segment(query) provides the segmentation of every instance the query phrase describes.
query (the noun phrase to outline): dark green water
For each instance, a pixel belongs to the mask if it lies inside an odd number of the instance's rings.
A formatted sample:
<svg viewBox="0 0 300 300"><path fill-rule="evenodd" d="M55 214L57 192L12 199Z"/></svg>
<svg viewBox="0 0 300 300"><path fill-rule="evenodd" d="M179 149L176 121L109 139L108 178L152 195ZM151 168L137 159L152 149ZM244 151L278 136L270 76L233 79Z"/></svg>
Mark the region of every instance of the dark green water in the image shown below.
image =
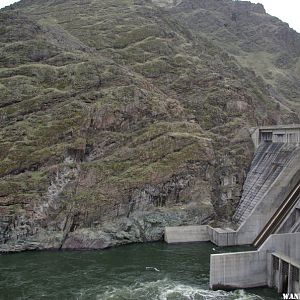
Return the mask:
<svg viewBox="0 0 300 300"><path fill-rule="evenodd" d="M0 299L99 299L128 300L126 299L156 300L229 299L249 299L253 300L260 299L274 300L279 298L275 291L268 289L258 289L246 291L241 290L232 292L216 291L208 291L209 273L209 253L217 253L212 249L213 245L209 243L184 245L169 245L162 243L154 243L152 244L141 244L125 246L104 251L82 252L29 252L17 254L0 256ZM155 271L152 267L156 268L160 271ZM216 251L222 251L218 247Z"/></svg>

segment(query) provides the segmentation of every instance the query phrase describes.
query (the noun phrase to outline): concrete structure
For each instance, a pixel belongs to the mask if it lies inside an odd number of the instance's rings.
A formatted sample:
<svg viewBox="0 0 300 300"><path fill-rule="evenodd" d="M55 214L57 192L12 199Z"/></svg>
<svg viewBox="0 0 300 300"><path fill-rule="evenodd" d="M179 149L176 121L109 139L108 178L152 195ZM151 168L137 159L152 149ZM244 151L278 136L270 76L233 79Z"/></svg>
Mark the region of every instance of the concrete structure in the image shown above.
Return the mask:
<svg viewBox="0 0 300 300"><path fill-rule="evenodd" d="M264 286L277 287L279 292L284 292L282 282L278 275L281 271L274 262L274 257L276 257L292 266L299 271L293 271L299 274L300 248L300 233L293 233L291 234L275 234L270 236L264 244L256 251L220 254L211 255L210 268L210 286L212 289L245 288ZM290 282L286 289L294 293L299 293L299 277L295 276ZM287 274L290 279L292 279L291 275Z"/></svg>
<svg viewBox="0 0 300 300"><path fill-rule="evenodd" d="M251 128L250 131L253 142L256 148L264 141L276 143L290 143L299 144L300 142L300 125L298 124L295 124L291 125L284 125L266 126Z"/></svg>
<svg viewBox="0 0 300 300"><path fill-rule="evenodd" d="M298 168L295 164L299 159L299 148L296 144L273 143L262 143L257 149L255 156L251 165L251 167L244 184L242 197L233 217L233 222L240 226L248 217L251 212L254 208L278 182L285 181L283 186L289 183L289 179L286 181L286 176L291 177Z"/></svg>
<svg viewBox="0 0 300 300"><path fill-rule="evenodd" d="M268 223L282 207L286 207L284 204L294 203L296 199L289 197L300 191L299 183L300 181L300 147L284 147L281 145L277 149L275 158L266 151L266 160L273 160L267 166L264 162L262 170L256 177L257 167L256 163L251 169L246 180L243 196L234 216L234 220L236 220L237 230L226 228L213 228L207 225L193 226L191 231L190 227L167 227L165 231L165 242L172 243L187 242L190 240L194 242L206 241L209 240L219 246L233 246L249 244L253 244ZM298 228L294 223L294 233L300 226L298 222ZM295 211L293 218L299 220ZM282 153L287 153L283 159ZM264 161L263 159L257 161L259 162ZM257 188L252 187L254 184ZM261 155L259 151L257 155Z"/></svg>
<svg viewBox="0 0 300 300"><path fill-rule="evenodd" d="M210 241L210 239L206 226L180 226L176 227L166 227L165 230L165 241L168 243L184 243L204 241Z"/></svg>
<svg viewBox="0 0 300 300"><path fill-rule="evenodd" d="M279 292L288 292L299 293L300 284L299 279L300 267L300 125L291 125L289 126L273 126L251 129L251 135L256 148L255 156L245 182L242 197L233 218L235 230L228 228L215 228L205 225L201 226L166 228L165 239L168 243L194 241L205 241L209 240L219 246L229 246L251 244L259 247L257 251L211 255L210 288L246 288L266 285L277 287Z"/></svg>

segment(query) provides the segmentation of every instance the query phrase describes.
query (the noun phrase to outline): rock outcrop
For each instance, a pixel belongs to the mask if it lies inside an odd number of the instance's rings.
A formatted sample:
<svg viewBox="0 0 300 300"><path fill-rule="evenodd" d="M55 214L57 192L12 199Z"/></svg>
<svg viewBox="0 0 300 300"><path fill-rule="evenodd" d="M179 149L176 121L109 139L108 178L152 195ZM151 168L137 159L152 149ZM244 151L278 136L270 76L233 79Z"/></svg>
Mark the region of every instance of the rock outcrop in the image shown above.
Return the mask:
<svg viewBox="0 0 300 300"><path fill-rule="evenodd" d="M229 221L239 200L243 183L251 161L254 149L247 129L255 125L299 122L299 87L296 83L299 78L299 35L279 20L267 15L262 5L226 0L195 1L93 0L24 0L0 11L0 206L0 251L15 251L38 249L99 249L134 242L156 241L162 238L164 226Z"/></svg>

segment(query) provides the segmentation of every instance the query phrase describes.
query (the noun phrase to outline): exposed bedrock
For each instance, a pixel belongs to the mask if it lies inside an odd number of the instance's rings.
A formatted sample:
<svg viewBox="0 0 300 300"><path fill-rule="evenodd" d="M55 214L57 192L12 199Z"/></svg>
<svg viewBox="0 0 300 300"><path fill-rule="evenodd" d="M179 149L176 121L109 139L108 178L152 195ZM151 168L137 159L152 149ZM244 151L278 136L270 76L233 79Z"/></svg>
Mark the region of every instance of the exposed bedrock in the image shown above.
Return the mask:
<svg viewBox="0 0 300 300"><path fill-rule="evenodd" d="M240 198L244 181L252 160L254 149L248 129L254 126L268 124L299 123L299 35L279 20L266 14L262 6L246 2L223 0L196 1L192 0L170 1L124 0L83 1L79 0L51 1L24 0L0 11L0 251L17 251L35 249L99 249L127 243L161 240L165 226L230 222Z"/></svg>

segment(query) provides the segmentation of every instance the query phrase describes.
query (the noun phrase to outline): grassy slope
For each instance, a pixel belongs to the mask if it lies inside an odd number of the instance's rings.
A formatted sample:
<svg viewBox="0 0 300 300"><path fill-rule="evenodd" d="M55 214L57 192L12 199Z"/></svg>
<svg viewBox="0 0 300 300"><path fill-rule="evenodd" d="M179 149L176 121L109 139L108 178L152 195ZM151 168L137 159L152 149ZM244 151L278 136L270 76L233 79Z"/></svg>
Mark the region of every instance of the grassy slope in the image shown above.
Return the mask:
<svg viewBox="0 0 300 300"><path fill-rule="evenodd" d="M54 224L51 230L60 231L66 215L76 216L76 226L89 226L91 222L128 216L131 212L135 194L152 186L159 191L159 196L152 195L152 201L146 209L157 207L173 207L177 204L211 202L220 217L229 217L236 204L244 177L251 158L252 148L246 128L258 124L296 121L290 110L278 106L271 96L263 80L240 64L240 56L236 59L204 36L194 34L167 10L162 10L149 2L124 0L86 1L32 1L28 0L0 13L2 33L0 37L0 90L0 134L2 142L0 148L1 204L0 208L4 230L11 220L29 217L42 226ZM40 207L49 201L49 189L54 183L59 192L59 202L51 202L50 208L41 212ZM223 177L237 176L237 185L230 188L231 196L227 197L229 189L221 185ZM60 190L58 174L67 173L61 180L69 183ZM25 239L32 234L32 223L27 223L31 229L22 233ZM17 229L10 225L12 231Z"/></svg>
<svg viewBox="0 0 300 300"><path fill-rule="evenodd" d="M206 1L185 1L178 7L171 8L172 13L195 32L204 34L211 39L217 44L225 49L238 60L241 65L254 71L258 76L262 77L270 90L274 101L300 115L300 110L299 103L300 93L299 86L300 38L299 34L289 27L288 24L284 23L275 17L268 15L260 4L256 6L244 1L219 1L211 1L208 6Z"/></svg>

